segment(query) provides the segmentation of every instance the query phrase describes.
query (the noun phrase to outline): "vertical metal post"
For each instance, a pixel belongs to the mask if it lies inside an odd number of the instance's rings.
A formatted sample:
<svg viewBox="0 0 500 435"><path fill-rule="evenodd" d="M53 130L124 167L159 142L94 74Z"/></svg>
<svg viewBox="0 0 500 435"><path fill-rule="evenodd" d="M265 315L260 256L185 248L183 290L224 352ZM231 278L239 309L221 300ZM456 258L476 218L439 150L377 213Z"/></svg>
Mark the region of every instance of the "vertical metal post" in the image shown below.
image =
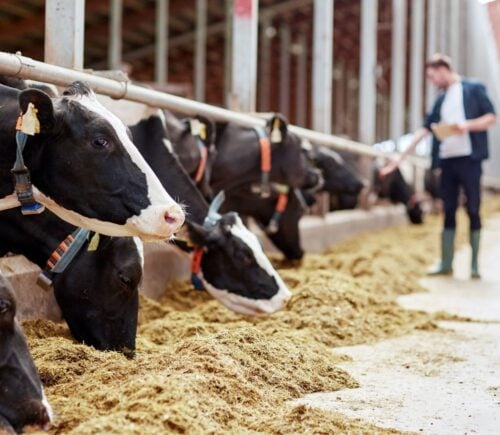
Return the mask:
<svg viewBox="0 0 500 435"><path fill-rule="evenodd" d="M306 127L307 119L307 76L308 56L306 35L301 31L298 37L297 44L298 49L296 65L296 122L298 126Z"/></svg>
<svg viewBox="0 0 500 435"><path fill-rule="evenodd" d="M265 15L261 21L260 40L260 57L259 61L260 65L259 74L259 105L260 111L265 112L270 111L270 104L271 98L270 93L271 89L270 85L271 79L271 40L274 35L274 28L272 28L272 21L269 15Z"/></svg>
<svg viewBox="0 0 500 435"><path fill-rule="evenodd" d="M155 81L160 84L165 84L168 79L168 42L169 0L156 0L156 30L155 53Z"/></svg>
<svg viewBox="0 0 500 435"><path fill-rule="evenodd" d="M333 34L334 0L314 0L313 57L312 116L313 129L326 133L331 133L332 117L332 80L333 58Z"/></svg>
<svg viewBox="0 0 500 435"><path fill-rule="evenodd" d="M426 55L427 59L437 52L438 22L438 0L427 0L428 3L427 8L427 40ZM436 95L436 91L431 83L427 82L426 85L426 99L425 106L426 110L430 110Z"/></svg>
<svg viewBox="0 0 500 435"><path fill-rule="evenodd" d="M290 66L291 62L290 53L290 42L291 38L290 33L290 28L287 23L283 23L280 28L280 90L279 103L280 110L285 116L290 117Z"/></svg>
<svg viewBox="0 0 500 435"><path fill-rule="evenodd" d="M233 23L232 18L233 12L233 0L225 0L225 27L224 50L224 99L226 107L230 106L231 99L230 96L232 87L231 83L232 75L232 28Z"/></svg>
<svg viewBox="0 0 500 435"><path fill-rule="evenodd" d="M439 51L444 54L448 54L448 44L447 46L448 38L448 0L439 0L439 8L438 13L439 21Z"/></svg>
<svg viewBox="0 0 500 435"><path fill-rule="evenodd" d="M232 36L233 40L232 63L232 92L235 98L235 102L236 108L242 111L255 112L256 108L256 92L257 58L258 20L258 0L234 0L233 19L233 29Z"/></svg>
<svg viewBox="0 0 500 435"><path fill-rule="evenodd" d="M63 0L46 0L45 5L45 37L44 58L45 62L69 68L83 69L84 33L85 0L74 0L70 2Z"/></svg>
<svg viewBox="0 0 500 435"><path fill-rule="evenodd" d="M203 102L205 99L206 62L206 43L207 21L207 5L206 0L197 0L196 7L196 14L197 12L196 26L194 74L195 78L194 83L195 100Z"/></svg>
<svg viewBox="0 0 500 435"><path fill-rule="evenodd" d="M123 5L122 0L111 0L110 17L110 41L108 55L108 61L109 69L120 69L122 65L122 21Z"/></svg>
<svg viewBox="0 0 500 435"><path fill-rule="evenodd" d="M463 51L463 47L460 46L461 29L461 4L460 0L455 0L450 3L449 8L449 31L448 35L449 39L449 55L451 56L452 62L456 69L460 72L461 68L461 47Z"/></svg>
<svg viewBox="0 0 500 435"><path fill-rule="evenodd" d="M377 32L378 0L362 0L361 19L361 40L360 63L360 81L359 104L359 138L362 143L373 144L375 140L376 128L376 76L377 54Z"/></svg>
<svg viewBox="0 0 500 435"><path fill-rule="evenodd" d="M414 131L421 127L422 123L423 95L423 78L424 40L424 0L412 0L411 5L412 9L411 14L412 19L411 32L411 50L410 91L410 130Z"/></svg>
<svg viewBox="0 0 500 435"><path fill-rule="evenodd" d="M404 134L405 128L405 81L406 47L406 37L407 5L406 0L392 0L392 40L391 63L391 99L390 122L390 138L396 141Z"/></svg>
<svg viewBox="0 0 500 435"><path fill-rule="evenodd" d="M378 0L362 0L361 7L361 39L360 62L358 126L358 137L361 142L371 145L375 143L376 133L376 77L377 55L377 33L378 11ZM361 176L366 179L370 180L371 169L372 165L372 159L365 156L358 159L358 169Z"/></svg>

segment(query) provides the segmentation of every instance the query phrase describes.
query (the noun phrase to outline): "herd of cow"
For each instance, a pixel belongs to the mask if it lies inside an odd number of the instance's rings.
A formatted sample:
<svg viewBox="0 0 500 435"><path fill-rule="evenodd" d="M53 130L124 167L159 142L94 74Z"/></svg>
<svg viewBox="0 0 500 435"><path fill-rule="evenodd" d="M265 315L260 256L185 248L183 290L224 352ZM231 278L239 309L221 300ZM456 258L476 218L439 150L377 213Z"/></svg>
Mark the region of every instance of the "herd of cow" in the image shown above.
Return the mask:
<svg viewBox="0 0 500 435"><path fill-rule="evenodd" d="M98 349L119 351L130 357L134 356L138 311L138 291L143 269L142 241L167 240L192 256L192 280L195 288L207 292L231 310L244 314L272 313L285 307L291 294L241 217L252 217L289 260L303 257L299 234L299 222L305 211L314 201L316 192L324 191L352 204L364 185L339 154L326 148L306 143L288 130L286 120L277 114L269 118L266 127L246 128L231 123L215 122L201 117L182 119L171 113L135 103L98 97L84 84L75 82L59 97L50 86L4 77L0 77L0 256L10 253L22 254L42 268L41 284L53 287L58 304L74 338ZM45 429L51 424L52 414L20 327L15 319L16 303L9 284L0 274L0 434L21 432L28 427ZM375 184L379 194L407 205L409 219L416 224L422 222L422 212L413 191L397 173ZM11 170L21 153L32 182L33 201L46 209L43 213L26 215L26 203L20 209ZM19 147L16 123L19 115L35 108L40 127L38 133L28 136L24 150Z"/></svg>

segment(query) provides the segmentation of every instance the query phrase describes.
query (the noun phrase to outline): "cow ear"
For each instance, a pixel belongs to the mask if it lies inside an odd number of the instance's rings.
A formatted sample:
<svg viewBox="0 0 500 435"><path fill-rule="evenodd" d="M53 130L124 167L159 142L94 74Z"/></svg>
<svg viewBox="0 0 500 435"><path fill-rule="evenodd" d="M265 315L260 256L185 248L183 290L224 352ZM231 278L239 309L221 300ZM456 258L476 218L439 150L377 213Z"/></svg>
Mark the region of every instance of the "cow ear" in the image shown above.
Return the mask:
<svg viewBox="0 0 500 435"><path fill-rule="evenodd" d="M273 143L283 143L287 134L287 130L288 120L281 114L277 114L279 113L273 115L267 123L267 127L272 144Z"/></svg>
<svg viewBox="0 0 500 435"><path fill-rule="evenodd" d="M189 236L193 244L202 246L206 244L209 235L209 231L202 226L196 223L186 221Z"/></svg>
<svg viewBox="0 0 500 435"><path fill-rule="evenodd" d="M204 142L207 146L209 146L215 143L215 123L211 120L201 115L197 115L196 117L204 127L204 137L202 138Z"/></svg>
<svg viewBox="0 0 500 435"><path fill-rule="evenodd" d="M19 95L19 104L22 114L26 112L29 103L32 103L37 110L37 116L40 123L40 127L41 131L48 131L55 125L55 112L51 98L43 91L36 89L25 89Z"/></svg>

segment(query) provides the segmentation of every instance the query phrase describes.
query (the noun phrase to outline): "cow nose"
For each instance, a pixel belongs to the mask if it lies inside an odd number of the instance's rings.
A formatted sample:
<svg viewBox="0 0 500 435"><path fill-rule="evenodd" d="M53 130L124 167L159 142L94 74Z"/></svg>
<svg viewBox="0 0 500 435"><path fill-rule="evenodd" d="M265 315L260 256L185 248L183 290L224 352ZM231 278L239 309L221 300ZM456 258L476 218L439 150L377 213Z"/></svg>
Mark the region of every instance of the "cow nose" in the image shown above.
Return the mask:
<svg viewBox="0 0 500 435"><path fill-rule="evenodd" d="M177 205L172 206L166 211L164 215L164 219L168 226L178 229L183 225L185 219L185 215L181 207Z"/></svg>

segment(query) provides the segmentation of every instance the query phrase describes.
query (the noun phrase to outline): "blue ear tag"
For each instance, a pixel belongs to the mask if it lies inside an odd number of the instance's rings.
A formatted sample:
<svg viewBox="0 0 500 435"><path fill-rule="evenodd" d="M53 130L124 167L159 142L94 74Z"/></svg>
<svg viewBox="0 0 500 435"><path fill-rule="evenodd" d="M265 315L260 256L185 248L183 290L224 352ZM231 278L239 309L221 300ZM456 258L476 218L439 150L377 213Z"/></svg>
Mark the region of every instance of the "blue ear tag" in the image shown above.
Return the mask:
<svg viewBox="0 0 500 435"><path fill-rule="evenodd" d="M35 203L28 205L22 205L21 208L21 213L24 215L34 215L42 213L45 209L45 206L39 203Z"/></svg>
<svg viewBox="0 0 500 435"><path fill-rule="evenodd" d="M203 291L206 289L202 280L197 274L193 273L191 275L191 282L194 288L199 291Z"/></svg>

